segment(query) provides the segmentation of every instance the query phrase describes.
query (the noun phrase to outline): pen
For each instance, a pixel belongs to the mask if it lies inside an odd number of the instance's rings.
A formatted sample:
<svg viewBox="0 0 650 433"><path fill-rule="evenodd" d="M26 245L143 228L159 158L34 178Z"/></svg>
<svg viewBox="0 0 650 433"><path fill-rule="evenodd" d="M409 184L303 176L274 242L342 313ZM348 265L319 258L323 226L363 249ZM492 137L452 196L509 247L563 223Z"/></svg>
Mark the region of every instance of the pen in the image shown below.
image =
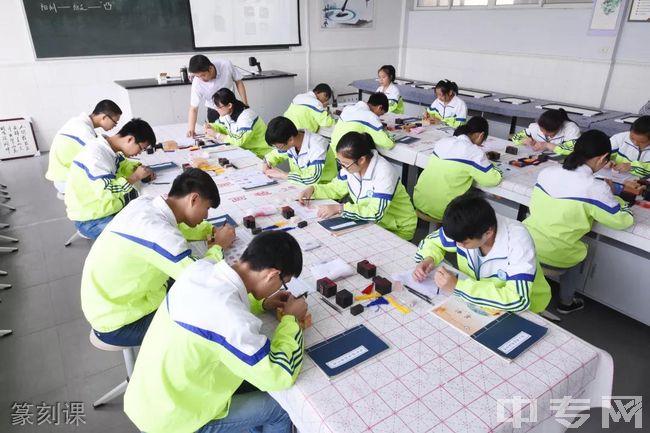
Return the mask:
<svg viewBox="0 0 650 433"><path fill-rule="evenodd" d="M153 181L155 182L151 182L151 184L156 185L167 185L171 183L169 182L157 182Z"/></svg>
<svg viewBox="0 0 650 433"><path fill-rule="evenodd" d="M320 299L331 308L340 314L341 312L340 308L332 303L324 297L322 295Z"/></svg>
<svg viewBox="0 0 650 433"><path fill-rule="evenodd" d="M429 297L425 295L420 293L408 286L409 285L404 284L404 286L409 292L418 297L426 302L430 304L434 304L433 303Z"/></svg>

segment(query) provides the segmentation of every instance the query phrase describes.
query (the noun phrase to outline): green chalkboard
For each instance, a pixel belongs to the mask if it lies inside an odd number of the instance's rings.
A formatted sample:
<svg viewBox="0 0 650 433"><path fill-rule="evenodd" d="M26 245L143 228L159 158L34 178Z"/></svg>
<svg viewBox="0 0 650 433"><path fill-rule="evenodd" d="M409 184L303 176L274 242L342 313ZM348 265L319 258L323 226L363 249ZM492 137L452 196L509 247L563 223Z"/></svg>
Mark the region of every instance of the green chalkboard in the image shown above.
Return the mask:
<svg viewBox="0 0 650 433"><path fill-rule="evenodd" d="M44 0L23 0L30 31L37 58L158 53L189 52L194 51L189 4L189 0L93 0L89 1L69 0L48 1Z"/></svg>

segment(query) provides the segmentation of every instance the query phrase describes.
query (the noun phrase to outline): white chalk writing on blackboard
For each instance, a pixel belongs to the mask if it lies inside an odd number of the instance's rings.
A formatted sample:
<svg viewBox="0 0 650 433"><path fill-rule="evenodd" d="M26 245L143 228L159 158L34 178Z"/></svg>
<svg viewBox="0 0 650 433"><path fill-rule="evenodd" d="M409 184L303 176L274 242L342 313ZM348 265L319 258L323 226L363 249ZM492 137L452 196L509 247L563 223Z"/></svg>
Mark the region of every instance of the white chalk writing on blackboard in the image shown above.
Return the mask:
<svg viewBox="0 0 650 433"><path fill-rule="evenodd" d="M98 1L96 2L75 2L71 4L67 3L47 2L40 2L40 11L44 13L50 13L57 14L69 10L75 12L85 12L93 10L113 11L113 3L110 1Z"/></svg>

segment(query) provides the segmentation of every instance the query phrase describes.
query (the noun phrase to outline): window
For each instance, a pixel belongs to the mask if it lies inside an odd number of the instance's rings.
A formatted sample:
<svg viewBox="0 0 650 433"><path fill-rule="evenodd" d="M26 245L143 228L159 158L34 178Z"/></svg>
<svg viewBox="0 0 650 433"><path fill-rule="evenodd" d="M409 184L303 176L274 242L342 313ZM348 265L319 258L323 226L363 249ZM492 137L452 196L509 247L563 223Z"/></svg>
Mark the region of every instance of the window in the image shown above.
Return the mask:
<svg viewBox="0 0 650 433"><path fill-rule="evenodd" d="M588 3L593 3L593 0L544 0L544 4L569 4Z"/></svg>
<svg viewBox="0 0 650 433"><path fill-rule="evenodd" d="M423 8L444 7L448 7L449 5L449 0L417 0L416 3L416 8Z"/></svg>
<svg viewBox="0 0 650 433"><path fill-rule="evenodd" d="M524 5L531 4L538 4L540 0L496 0L496 5L499 6Z"/></svg>
<svg viewBox="0 0 650 433"><path fill-rule="evenodd" d="M453 7L472 6L488 6L489 2L489 0L453 0Z"/></svg>

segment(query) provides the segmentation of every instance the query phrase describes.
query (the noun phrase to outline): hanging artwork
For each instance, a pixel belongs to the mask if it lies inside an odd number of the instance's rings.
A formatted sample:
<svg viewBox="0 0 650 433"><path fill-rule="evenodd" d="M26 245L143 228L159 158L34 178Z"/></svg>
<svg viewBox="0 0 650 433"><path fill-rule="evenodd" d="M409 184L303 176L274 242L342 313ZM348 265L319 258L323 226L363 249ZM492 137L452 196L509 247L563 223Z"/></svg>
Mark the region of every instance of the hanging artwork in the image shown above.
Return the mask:
<svg viewBox="0 0 650 433"><path fill-rule="evenodd" d="M632 0L628 21L635 22L646 22L650 23L650 0Z"/></svg>
<svg viewBox="0 0 650 433"><path fill-rule="evenodd" d="M591 22L589 30L589 35L601 35L610 36L616 34L622 20L623 11L625 10L626 0L595 0L593 10Z"/></svg>
<svg viewBox="0 0 650 433"><path fill-rule="evenodd" d="M321 9L320 13L321 29L353 29L372 28L374 20L374 14L375 0L321 0Z"/></svg>

